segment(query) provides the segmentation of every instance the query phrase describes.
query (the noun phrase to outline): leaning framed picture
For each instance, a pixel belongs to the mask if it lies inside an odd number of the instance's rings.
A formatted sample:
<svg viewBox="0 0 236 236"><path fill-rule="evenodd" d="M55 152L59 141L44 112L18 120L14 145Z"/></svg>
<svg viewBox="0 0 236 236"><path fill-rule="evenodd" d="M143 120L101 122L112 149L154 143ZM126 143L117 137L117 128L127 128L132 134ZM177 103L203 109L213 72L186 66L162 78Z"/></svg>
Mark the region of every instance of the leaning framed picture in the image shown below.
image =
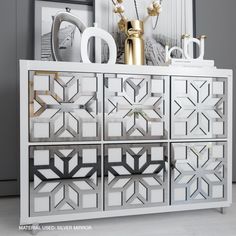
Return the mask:
<svg viewBox="0 0 236 236"><path fill-rule="evenodd" d="M184 34L194 35L194 0L159 0L162 6L162 11L159 17L151 17L145 22L144 29L145 51L145 64L150 65L160 65L164 63L165 59L165 45L174 46L181 46L182 41L180 37ZM125 35L119 31L117 24L119 20L119 16L113 13L114 6L113 2L117 2L112 0L102 0L100 3L100 9L106 9L102 12L108 12L108 14L103 16L103 25L114 37L117 45L118 53L117 63L122 63L124 60L124 45ZM130 20L134 19L143 20L147 15L147 9L154 0L125 0L122 4L126 18ZM103 47L103 57L106 61L107 53L106 47ZM177 51L175 57L179 57Z"/></svg>
<svg viewBox="0 0 236 236"><path fill-rule="evenodd" d="M55 60L54 56L52 52L52 27L55 15L62 12L68 12L72 14L79 19L81 23L86 27L92 26L95 21L95 0L53 0L49 1L41 0L35 0L35 60L41 60L48 61ZM78 27L74 24L68 21L63 21L60 25L57 36L58 38L56 39L58 43L56 49L61 61L68 61L81 62L80 48L81 32ZM93 61L95 56L94 47L94 43L90 44L91 49L89 53L91 61Z"/></svg>

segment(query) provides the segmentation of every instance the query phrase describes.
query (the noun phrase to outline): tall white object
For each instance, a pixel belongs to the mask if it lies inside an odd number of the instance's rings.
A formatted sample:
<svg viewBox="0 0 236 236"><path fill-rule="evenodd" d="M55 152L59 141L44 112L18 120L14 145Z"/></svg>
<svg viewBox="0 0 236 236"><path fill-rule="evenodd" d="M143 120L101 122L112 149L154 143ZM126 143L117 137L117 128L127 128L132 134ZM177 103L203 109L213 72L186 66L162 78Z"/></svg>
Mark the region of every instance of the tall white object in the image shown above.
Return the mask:
<svg viewBox="0 0 236 236"><path fill-rule="evenodd" d="M81 42L81 53L82 61L85 63L91 63L91 62L88 56L88 47L89 39L93 37L103 39L107 44L109 48L109 57L108 64L114 64L116 63L117 55L117 50L115 41L113 37L106 31L100 28L98 28L96 22L94 26L95 27L90 27L85 30L82 35Z"/></svg>
<svg viewBox="0 0 236 236"><path fill-rule="evenodd" d="M183 54L186 59L193 60L202 60L204 59L205 49L205 36L201 36L200 39L196 38L187 37L183 37L183 46L184 54ZM192 55L190 55L190 53L189 48L193 45L190 45L195 43L198 46L199 50L199 57L198 57L194 59Z"/></svg>

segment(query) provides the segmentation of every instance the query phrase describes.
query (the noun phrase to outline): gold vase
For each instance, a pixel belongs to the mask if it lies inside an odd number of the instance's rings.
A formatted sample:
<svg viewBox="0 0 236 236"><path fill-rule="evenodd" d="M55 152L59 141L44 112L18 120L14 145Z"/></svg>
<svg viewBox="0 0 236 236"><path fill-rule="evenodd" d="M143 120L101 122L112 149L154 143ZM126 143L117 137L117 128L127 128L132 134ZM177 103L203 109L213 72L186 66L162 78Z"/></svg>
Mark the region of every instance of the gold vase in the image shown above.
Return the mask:
<svg viewBox="0 0 236 236"><path fill-rule="evenodd" d="M144 30L144 26L143 21L137 20L133 20L131 21L127 21L125 31L127 38L125 41L125 64L132 65L144 65L144 42L143 38Z"/></svg>

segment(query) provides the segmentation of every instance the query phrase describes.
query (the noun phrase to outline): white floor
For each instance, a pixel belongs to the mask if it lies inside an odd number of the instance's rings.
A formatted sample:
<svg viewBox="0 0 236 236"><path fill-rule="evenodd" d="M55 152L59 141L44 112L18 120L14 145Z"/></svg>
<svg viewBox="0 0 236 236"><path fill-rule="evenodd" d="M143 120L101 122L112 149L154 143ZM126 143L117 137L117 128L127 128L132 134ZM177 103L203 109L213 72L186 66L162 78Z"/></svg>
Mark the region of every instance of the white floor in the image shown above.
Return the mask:
<svg viewBox="0 0 236 236"><path fill-rule="evenodd" d="M86 226L88 230L71 231L73 230L65 231L41 231L36 235L43 236L63 236L72 235L89 236L93 235L98 236L129 236L133 235L138 236L219 236L236 236L236 185L233 185L233 203L232 207L227 209L225 214L221 215L217 209L195 211L149 215L143 216L127 217L81 221L65 223L50 224L50 226ZM19 198L0 198L0 236L31 235L31 231L21 231L18 229L19 217Z"/></svg>

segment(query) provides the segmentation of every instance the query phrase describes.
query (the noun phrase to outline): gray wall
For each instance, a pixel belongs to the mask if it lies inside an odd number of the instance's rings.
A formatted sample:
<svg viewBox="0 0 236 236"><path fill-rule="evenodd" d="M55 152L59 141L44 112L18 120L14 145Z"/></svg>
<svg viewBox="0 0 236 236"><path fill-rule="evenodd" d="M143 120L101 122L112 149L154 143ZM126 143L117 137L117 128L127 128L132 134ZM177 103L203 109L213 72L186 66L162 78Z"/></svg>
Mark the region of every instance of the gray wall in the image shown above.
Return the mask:
<svg viewBox="0 0 236 236"><path fill-rule="evenodd" d="M0 78L0 99L1 103L0 128L1 133L0 138L1 147L0 164L0 196L5 195L12 195L19 194L19 127L18 82L18 58L27 59L33 59L33 28L34 23L33 0L8 0L6 1L1 1L0 6L1 37L0 38L0 69L1 73Z"/></svg>
<svg viewBox="0 0 236 236"><path fill-rule="evenodd" d="M0 36L0 69L1 73L0 86L0 97L1 105L0 128L1 132L0 139L1 146L0 165L0 195L13 195L19 193L19 126L18 85L18 59L33 59L34 25L34 13L33 0L8 0L6 1L1 1L0 6L1 38ZM208 35L206 46L206 58L211 59L215 59L218 67L236 69L236 65L234 57L236 54L236 47L233 46L236 41L236 16L235 12L236 6L236 0L196 0L196 29L197 35L204 34ZM234 163L234 181L236 181L236 160Z"/></svg>
<svg viewBox="0 0 236 236"><path fill-rule="evenodd" d="M236 41L236 16L235 12L236 8L236 0L196 0L196 31L197 35L207 34L208 38L206 42L206 55L205 53L207 59L215 59L217 67L222 68L233 69L236 74L236 49L235 45ZM234 161L233 176L233 180L236 181L236 158L233 154ZM236 126L232 127L234 134L234 139L235 141ZM234 121L236 117L236 110L234 104ZM236 83L234 83L234 91L236 91ZM233 152L234 154L236 150L235 144ZM234 100L236 103L236 97L234 94Z"/></svg>
<svg viewBox="0 0 236 236"><path fill-rule="evenodd" d="M16 103L17 99L17 82L16 59L17 55L16 44L16 15L14 10L16 9L16 0L9 0L4 2L4 7L0 6L0 22L2 22L1 26L0 49L0 56L1 54L0 65L1 76L0 83L0 98L1 104L0 127L1 134L0 137L1 148L0 165L0 194L6 193L13 194L16 192L17 184L17 162L16 164L17 156L17 121L18 117L17 112L17 107ZM13 14L8 14L12 8L13 10Z"/></svg>

